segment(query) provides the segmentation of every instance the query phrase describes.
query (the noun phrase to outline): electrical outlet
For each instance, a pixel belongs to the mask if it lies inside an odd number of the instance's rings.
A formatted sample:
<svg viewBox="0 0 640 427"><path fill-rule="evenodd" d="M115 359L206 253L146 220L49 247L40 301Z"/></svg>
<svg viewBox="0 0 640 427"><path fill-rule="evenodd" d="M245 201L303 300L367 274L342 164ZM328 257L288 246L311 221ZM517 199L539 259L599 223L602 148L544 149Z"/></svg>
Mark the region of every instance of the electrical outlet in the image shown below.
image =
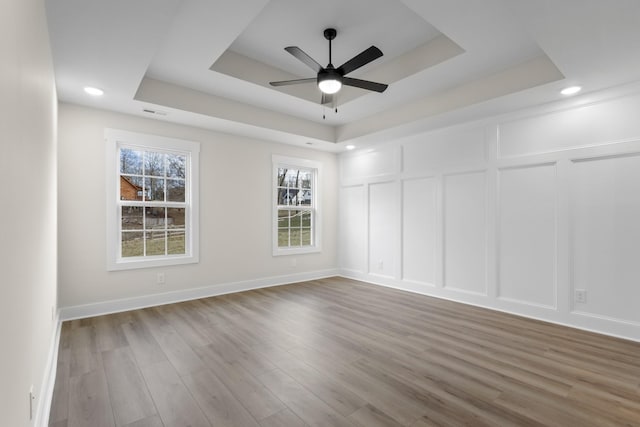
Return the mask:
<svg viewBox="0 0 640 427"><path fill-rule="evenodd" d="M297 260L296 258L292 258L290 261L290 265L292 268L297 266Z"/></svg>
<svg viewBox="0 0 640 427"><path fill-rule="evenodd" d="M378 260L378 270L382 271L384 267L384 264L382 260Z"/></svg>
<svg viewBox="0 0 640 427"><path fill-rule="evenodd" d="M165 274L163 273L157 273L157 281L156 281L158 285L166 284L165 283Z"/></svg>
<svg viewBox="0 0 640 427"><path fill-rule="evenodd" d="M575 289L574 294L575 301L576 303L585 304L587 301L587 291L583 289Z"/></svg>

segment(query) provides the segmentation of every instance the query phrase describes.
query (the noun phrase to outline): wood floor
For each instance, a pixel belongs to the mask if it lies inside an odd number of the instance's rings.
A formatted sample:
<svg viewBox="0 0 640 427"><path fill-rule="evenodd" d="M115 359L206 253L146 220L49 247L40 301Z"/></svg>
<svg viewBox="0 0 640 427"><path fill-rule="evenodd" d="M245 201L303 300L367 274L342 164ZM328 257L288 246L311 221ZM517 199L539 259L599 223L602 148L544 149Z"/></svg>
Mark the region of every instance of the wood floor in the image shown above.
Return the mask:
<svg viewBox="0 0 640 427"><path fill-rule="evenodd" d="M63 323L50 426L60 427L145 426L227 426L250 427L300 426L581 426L640 426L640 344L339 278L332 278Z"/></svg>

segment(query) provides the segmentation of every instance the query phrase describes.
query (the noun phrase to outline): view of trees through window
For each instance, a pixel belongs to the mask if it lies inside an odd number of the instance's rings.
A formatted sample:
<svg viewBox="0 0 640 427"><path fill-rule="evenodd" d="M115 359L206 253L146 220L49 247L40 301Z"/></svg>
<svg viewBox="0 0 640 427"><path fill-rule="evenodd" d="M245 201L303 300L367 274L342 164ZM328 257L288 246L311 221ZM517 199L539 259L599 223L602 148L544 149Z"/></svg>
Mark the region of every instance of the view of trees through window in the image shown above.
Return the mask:
<svg viewBox="0 0 640 427"><path fill-rule="evenodd" d="M292 168L278 167L277 172L277 212L278 248L311 246L313 242L312 226L313 222L313 189L314 171L298 168Z"/></svg>
<svg viewBox="0 0 640 427"><path fill-rule="evenodd" d="M186 248L185 242L187 209L186 190L187 184L186 177L187 155L180 153L150 151L133 147L121 147L119 151L120 175L120 240L122 257L140 257L185 254Z"/></svg>

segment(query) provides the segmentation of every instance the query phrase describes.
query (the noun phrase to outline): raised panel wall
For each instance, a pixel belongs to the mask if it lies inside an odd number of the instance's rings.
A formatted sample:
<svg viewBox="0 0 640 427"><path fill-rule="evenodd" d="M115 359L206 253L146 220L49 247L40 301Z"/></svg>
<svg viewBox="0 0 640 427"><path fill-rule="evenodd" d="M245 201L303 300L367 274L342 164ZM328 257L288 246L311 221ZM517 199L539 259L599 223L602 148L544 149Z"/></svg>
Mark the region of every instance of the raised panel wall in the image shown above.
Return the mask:
<svg viewBox="0 0 640 427"><path fill-rule="evenodd" d="M449 166L456 166L461 164L476 163L485 161L486 154L485 139L485 129L481 127L466 129L461 132L440 132L430 137L427 144L423 135L403 142L403 172L411 174L420 173L426 170L439 169Z"/></svg>
<svg viewBox="0 0 640 427"><path fill-rule="evenodd" d="M498 276L498 296L518 302L552 308L556 308L557 206L557 196L556 167L555 163L506 169L499 172Z"/></svg>
<svg viewBox="0 0 640 427"><path fill-rule="evenodd" d="M386 176L399 172L399 158L400 156L398 147L381 147L376 150L367 151L353 155L345 156L340 163L340 172L342 182L359 182L366 178Z"/></svg>
<svg viewBox="0 0 640 427"><path fill-rule="evenodd" d="M365 259L356 263L365 269L342 270L346 276L421 293L624 337L640 340L640 122L636 119L640 106L640 83L624 97L617 90L609 100L576 106L578 98L555 105L547 105L372 146L365 151L348 153L340 157L342 188L358 184L365 190L360 209L366 218L343 219L358 228L367 220L362 245L346 240L362 233L350 231L339 236L342 254L356 249ZM578 304L575 299L575 289L587 290L587 302ZM353 266L354 255L348 254L346 263Z"/></svg>
<svg viewBox="0 0 640 427"><path fill-rule="evenodd" d="M498 149L500 157L523 156L589 146L597 146L632 139L640 138L640 123L637 119L637 113L640 109L640 97L633 96L578 107L501 123L499 127L500 140Z"/></svg>
<svg viewBox="0 0 640 427"><path fill-rule="evenodd" d="M444 287L451 289L480 294L486 294L487 290L486 281L486 190L486 172L471 172L462 174L449 175L444 177L444 215L445 221L444 234L445 238L444 263Z"/></svg>
<svg viewBox="0 0 640 427"><path fill-rule="evenodd" d="M397 198L396 183L392 182L373 184L369 186L369 272L373 274L391 277L395 274L395 260L397 229L397 223L395 211L397 204Z"/></svg>
<svg viewBox="0 0 640 427"><path fill-rule="evenodd" d="M640 155L591 159L573 162L571 170L571 206L573 246L573 288L587 290L587 303L574 305L576 310L602 316L640 322Z"/></svg>
<svg viewBox="0 0 640 427"><path fill-rule="evenodd" d="M422 178L403 181L402 228L402 279L425 284L435 284L436 273L435 269L436 251L436 217L436 183L434 178Z"/></svg>
<svg viewBox="0 0 640 427"><path fill-rule="evenodd" d="M341 187L339 199L339 229L340 241L339 248L340 266L344 269L362 272L366 272L366 232L365 211L364 207L365 199L364 194L365 186Z"/></svg>

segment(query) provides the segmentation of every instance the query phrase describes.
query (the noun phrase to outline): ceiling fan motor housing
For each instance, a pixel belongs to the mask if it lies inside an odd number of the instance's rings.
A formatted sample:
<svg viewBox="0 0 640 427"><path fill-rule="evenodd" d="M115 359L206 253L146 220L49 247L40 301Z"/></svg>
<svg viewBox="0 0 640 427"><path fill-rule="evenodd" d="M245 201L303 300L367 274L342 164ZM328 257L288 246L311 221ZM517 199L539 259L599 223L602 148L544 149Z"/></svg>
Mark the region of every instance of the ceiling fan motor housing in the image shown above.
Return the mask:
<svg viewBox="0 0 640 427"><path fill-rule="evenodd" d="M318 72L317 79L317 83L320 89L325 93L330 94L335 93L341 88L342 84L342 76L330 63L327 67Z"/></svg>

